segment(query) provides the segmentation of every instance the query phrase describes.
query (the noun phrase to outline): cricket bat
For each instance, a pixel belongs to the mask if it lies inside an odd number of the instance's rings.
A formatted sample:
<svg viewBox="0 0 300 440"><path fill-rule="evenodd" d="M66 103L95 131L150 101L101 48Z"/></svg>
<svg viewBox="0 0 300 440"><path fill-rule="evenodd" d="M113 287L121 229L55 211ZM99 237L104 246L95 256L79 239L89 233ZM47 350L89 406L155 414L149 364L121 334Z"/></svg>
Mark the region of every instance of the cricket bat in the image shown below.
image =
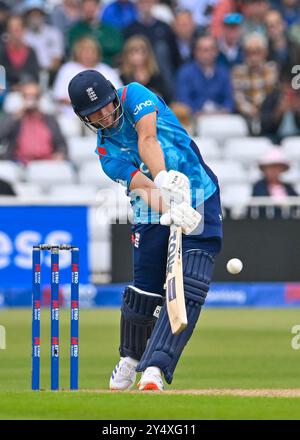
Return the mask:
<svg viewBox="0 0 300 440"><path fill-rule="evenodd" d="M166 276L166 297L167 309L172 332L175 336L183 331L187 326L187 319L183 283L182 260L182 228L175 225L171 225L170 230L167 261Z"/></svg>

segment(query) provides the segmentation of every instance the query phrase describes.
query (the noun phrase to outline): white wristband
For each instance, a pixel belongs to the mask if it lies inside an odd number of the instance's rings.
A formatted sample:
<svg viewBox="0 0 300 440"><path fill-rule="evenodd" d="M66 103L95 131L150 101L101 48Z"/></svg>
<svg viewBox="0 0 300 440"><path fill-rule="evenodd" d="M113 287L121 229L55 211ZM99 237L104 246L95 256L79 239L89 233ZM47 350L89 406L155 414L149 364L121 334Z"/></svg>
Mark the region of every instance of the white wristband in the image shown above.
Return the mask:
<svg viewBox="0 0 300 440"><path fill-rule="evenodd" d="M165 170L161 170L156 176L154 180L154 182L157 188L160 189L166 176L169 173Z"/></svg>

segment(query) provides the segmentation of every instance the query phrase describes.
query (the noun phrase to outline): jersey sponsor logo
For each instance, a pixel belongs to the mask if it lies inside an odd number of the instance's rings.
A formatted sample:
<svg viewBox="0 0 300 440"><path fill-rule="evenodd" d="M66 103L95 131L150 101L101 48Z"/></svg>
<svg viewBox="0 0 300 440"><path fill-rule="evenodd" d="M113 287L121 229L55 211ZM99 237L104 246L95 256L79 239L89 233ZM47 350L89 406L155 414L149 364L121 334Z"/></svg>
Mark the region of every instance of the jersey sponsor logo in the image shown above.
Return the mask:
<svg viewBox="0 0 300 440"><path fill-rule="evenodd" d="M149 100L146 101L141 103L136 105L136 106L133 113L135 116L144 108L146 107L153 106L153 101Z"/></svg>
<svg viewBox="0 0 300 440"><path fill-rule="evenodd" d="M134 235L134 239L133 241L134 247L139 248L140 242L140 233L136 232Z"/></svg>
<svg viewBox="0 0 300 440"><path fill-rule="evenodd" d="M89 98L92 102L98 99L98 97L95 92L93 88L92 87L88 87L90 88L86 89L86 91L88 95Z"/></svg>

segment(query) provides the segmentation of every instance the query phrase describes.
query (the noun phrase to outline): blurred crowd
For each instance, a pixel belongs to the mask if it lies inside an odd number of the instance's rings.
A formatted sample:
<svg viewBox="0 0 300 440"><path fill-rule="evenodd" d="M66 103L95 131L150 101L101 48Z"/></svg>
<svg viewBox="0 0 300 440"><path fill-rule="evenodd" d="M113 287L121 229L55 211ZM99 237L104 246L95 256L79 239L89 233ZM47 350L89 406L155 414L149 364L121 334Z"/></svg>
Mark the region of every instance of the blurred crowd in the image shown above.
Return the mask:
<svg viewBox="0 0 300 440"><path fill-rule="evenodd" d="M66 140L56 117L63 114L66 120L74 118L67 91L68 81L82 69L95 69L104 74L117 88L135 80L163 97L192 135L196 135L194 121L204 115L239 114L246 120L250 136L266 136L278 145L284 137L300 135L300 0L67 0L0 0L0 64L6 69L6 88L0 87L0 144L6 145L1 158L17 161L24 164L37 159L67 159L68 153Z"/></svg>

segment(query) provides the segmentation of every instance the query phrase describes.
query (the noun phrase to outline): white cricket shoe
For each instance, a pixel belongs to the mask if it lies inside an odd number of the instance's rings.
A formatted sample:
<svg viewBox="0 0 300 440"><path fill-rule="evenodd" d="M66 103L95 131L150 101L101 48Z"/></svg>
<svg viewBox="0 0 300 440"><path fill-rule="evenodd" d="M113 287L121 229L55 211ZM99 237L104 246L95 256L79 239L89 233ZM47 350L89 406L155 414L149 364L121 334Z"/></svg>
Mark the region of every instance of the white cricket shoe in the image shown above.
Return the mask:
<svg viewBox="0 0 300 440"><path fill-rule="evenodd" d="M110 380L109 386L110 390L129 390L134 385L136 378L136 373L135 369L138 363L138 361L130 357L122 357L118 363L112 373Z"/></svg>
<svg viewBox="0 0 300 440"><path fill-rule="evenodd" d="M161 374L161 370L159 368L155 367L148 367L143 373L141 377L141 379L138 385L139 390L147 390L162 391L164 390L164 386Z"/></svg>

